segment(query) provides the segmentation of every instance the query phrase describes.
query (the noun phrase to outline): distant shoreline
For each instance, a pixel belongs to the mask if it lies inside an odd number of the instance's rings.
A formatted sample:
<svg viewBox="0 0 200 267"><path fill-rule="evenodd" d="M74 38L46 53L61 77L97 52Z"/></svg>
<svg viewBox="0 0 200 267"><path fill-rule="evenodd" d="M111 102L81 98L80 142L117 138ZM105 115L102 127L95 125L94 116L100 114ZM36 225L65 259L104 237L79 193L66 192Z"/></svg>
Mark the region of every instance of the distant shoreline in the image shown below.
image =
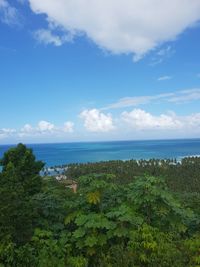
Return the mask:
<svg viewBox="0 0 200 267"><path fill-rule="evenodd" d="M83 142L66 143L36 144L28 145L26 146L32 149L37 159L45 162L47 167L51 167L71 164L76 163L98 162L102 161L119 160L128 160L132 159L136 160L143 159L147 160L152 159L179 159L196 155L200 155L200 138L196 139L169 139L149 140L127 141ZM0 159L6 151L15 145L4 145L0 147Z"/></svg>
<svg viewBox="0 0 200 267"><path fill-rule="evenodd" d="M93 162L79 163L75 163L65 164L56 166L46 166L42 172L42 175L44 175L44 172L48 173L49 176L53 176L63 174L68 169L70 165L81 165L94 164L98 164L111 162L124 161L122 162L134 161L138 163L141 161L145 161L150 162L151 160L160 161L160 162L165 161L173 161L177 163L181 163L182 160L188 158L200 158L200 155L192 155L188 156L182 157L180 159L174 158L159 159L159 158L141 159L134 159L116 160L112 160Z"/></svg>

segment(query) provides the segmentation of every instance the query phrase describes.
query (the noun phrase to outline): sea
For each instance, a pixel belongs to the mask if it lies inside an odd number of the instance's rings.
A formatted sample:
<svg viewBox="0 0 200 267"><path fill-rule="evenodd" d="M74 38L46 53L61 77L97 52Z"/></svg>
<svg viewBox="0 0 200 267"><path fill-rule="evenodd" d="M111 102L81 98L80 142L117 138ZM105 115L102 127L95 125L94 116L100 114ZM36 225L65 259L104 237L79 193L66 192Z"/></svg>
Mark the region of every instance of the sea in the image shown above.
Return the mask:
<svg viewBox="0 0 200 267"><path fill-rule="evenodd" d="M47 167L57 166L62 165L73 163L81 163L105 161L112 160L149 159L153 158L160 159L175 159L180 160L185 157L192 156L200 156L200 139L179 139L177 140L156 140L134 141L117 141L95 142L54 143L48 144L27 144L27 147L32 148L35 155L37 159L45 162ZM6 151L15 145L0 145L0 159Z"/></svg>

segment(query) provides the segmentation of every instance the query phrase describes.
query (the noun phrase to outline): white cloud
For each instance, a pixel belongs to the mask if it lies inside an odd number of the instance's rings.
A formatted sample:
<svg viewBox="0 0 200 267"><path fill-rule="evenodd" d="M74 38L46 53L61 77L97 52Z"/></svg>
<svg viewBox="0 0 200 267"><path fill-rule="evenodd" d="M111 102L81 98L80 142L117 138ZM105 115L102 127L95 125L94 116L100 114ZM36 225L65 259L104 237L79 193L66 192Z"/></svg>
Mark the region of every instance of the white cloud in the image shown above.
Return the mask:
<svg viewBox="0 0 200 267"><path fill-rule="evenodd" d="M0 21L11 26L12 25L19 25L19 14L16 8L10 5L8 1L4 0L0 0Z"/></svg>
<svg viewBox="0 0 200 267"><path fill-rule="evenodd" d="M152 96L146 96L128 97L122 98L118 101L109 105L106 107L102 108L102 110L113 109L136 106L147 104L155 100L165 99L174 95L174 93L169 93L165 94L161 94Z"/></svg>
<svg viewBox="0 0 200 267"><path fill-rule="evenodd" d="M0 139L3 139L8 138L8 137L13 135L16 131L15 129L6 128L2 128L1 130L0 128Z"/></svg>
<svg viewBox="0 0 200 267"><path fill-rule="evenodd" d="M62 27L67 32L73 32L79 35L80 33L84 34L100 47L115 54L126 53L133 53L135 62L151 50L168 41L172 41L186 29L194 25L200 18L200 0L175 0L171 1L165 0L160 1L156 0L98 0L94 1L88 0L58 0L54 1L46 0L29 0L31 8L36 14L46 14L48 22L52 22Z"/></svg>
<svg viewBox="0 0 200 267"><path fill-rule="evenodd" d="M25 124L20 130L18 133L19 136L22 137L28 136L32 136L36 134L36 130L29 124Z"/></svg>
<svg viewBox="0 0 200 267"><path fill-rule="evenodd" d="M29 133L33 131L35 129L29 124L25 124L23 128L20 130L25 133Z"/></svg>
<svg viewBox="0 0 200 267"><path fill-rule="evenodd" d="M115 117L110 114L104 113L97 109L85 110L79 115L81 119L83 119L85 130L80 129L74 133L74 123L70 121L65 122L63 125L58 127L51 123L46 121L41 121L35 126L26 123L20 130L5 128L0 129L0 139L3 142L15 142L22 141L26 142L51 141L61 141L71 140L84 140L84 138L92 140L93 137L98 138L101 136L102 139L112 140L127 139L137 139L160 138L198 137L200 133L200 113L197 113L180 116L173 112L164 112L160 114L154 114L142 109L136 108L129 112L125 110Z"/></svg>
<svg viewBox="0 0 200 267"><path fill-rule="evenodd" d="M44 135L42 136L49 135L54 136L54 135L58 136L60 135L64 135L67 133L73 133L73 131L74 123L70 121L65 122L62 127L58 127L51 123L43 120L39 122L36 127L31 126L30 124L26 124L17 132L20 137L27 137L33 136L31 137L38 136Z"/></svg>
<svg viewBox="0 0 200 267"><path fill-rule="evenodd" d="M26 124L19 130L18 134L20 137L31 136L38 136L42 134L43 135L47 134L51 134L55 132L56 128L52 123L45 121L40 121L36 127L31 126L33 125L27 124Z"/></svg>
<svg viewBox="0 0 200 267"><path fill-rule="evenodd" d="M87 130L91 132L107 132L113 130L114 128L112 116L109 114L105 114L96 109L92 109L90 110L83 110L85 111L81 112L80 117L81 118L84 120L84 125Z"/></svg>
<svg viewBox="0 0 200 267"><path fill-rule="evenodd" d="M70 121L64 123L63 131L66 133L73 133L74 131L74 123Z"/></svg>
<svg viewBox="0 0 200 267"><path fill-rule="evenodd" d="M166 56L166 54L167 54L172 50L171 46L167 46L166 48L161 49L156 53L158 57L159 56L161 57Z"/></svg>
<svg viewBox="0 0 200 267"><path fill-rule="evenodd" d="M38 41L38 42L46 44L52 44L56 46L60 46L64 43L67 42L71 42L73 38L72 35L68 34L63 35L59 35L55 33L50 29L40 29L34 32L34 36Z"/></svg>
<svg viewBox="0 0 200 267"><path fill-rule="evenodd" d="M102 108L101 110L115 109L129 107L134 107L150 103L157 101L161 101L172 102L178 104L193 101L200 99L200 88L193 88L195 89L181 90L176 92L161 94L149 96L126 97L120 99L114 103Z"/></svg>
<svg viewBox="0 0 200 267"><path fill-rule="evenodd" d="M181 91L182 94L176 95L175 95L169 99L167 100L170 102L176 103L179 104L183 103L187 103L191 101L195 101L200 99L200 89L198 88L196 89L194 89Z"/></svg>
<svg viewBox="0 0 200 267"><path fill-rule="evenodd" d="M193 114L186 117L186 120L189 126L196 127L196 129L199 129L200 127L200 113L195 113L197 114Z"/></svg>
<svg viewBox="0 0 200 267"><path fill-rule="evenodd" d="M55 130L55 125L49 122L45 121L40 121L38 124L38 130L41 132L51 132Z"/></svg>
<svg viewBox="0 0 200 267"><path fill-rule="evenodd" d="M61 46L63 43L60 37L56 35L52 34L53 33L49 30L45 29L39 29L41 30L37 30L34 34L34 37L40 42L46 44L54 44L56 46Z"/></svg>
<svg viewBox="0 0 200 267"><path fill-rule="evenodd" d="M122 119L130 126L138 130L153 129L155 130L178 129L182 127L182 122L174 116L170 115L162 114L158 116L154 116L151 114L143 110L139 109L135 109L130 112L123 112L122 115Z"/></svg>
<svg viewBox="0 0 200 267"><path fill-rule="evenodd" d="M158 81L162 81L171 80L172 78L172 76L169 76L165 75L167 76L162 76L157 79Z"/></svg>
<svg viewBox="0 0 200 267"><path fill-rule="evenodd" d="M121 119L125 124L124 128L131 131L137 135L137 133L144 133L144 137L147 138L149 133L154 134L157 136L163 137L163 134L166 138L167 134L173 137L179 137L183 136L187 137L195 136L200 134L200 113L196 113L184 116L178 116L173 112L169 112L165 114L154 115L141 109L134 109L130 112L126 112L126 111L121 114Z"/></svg>

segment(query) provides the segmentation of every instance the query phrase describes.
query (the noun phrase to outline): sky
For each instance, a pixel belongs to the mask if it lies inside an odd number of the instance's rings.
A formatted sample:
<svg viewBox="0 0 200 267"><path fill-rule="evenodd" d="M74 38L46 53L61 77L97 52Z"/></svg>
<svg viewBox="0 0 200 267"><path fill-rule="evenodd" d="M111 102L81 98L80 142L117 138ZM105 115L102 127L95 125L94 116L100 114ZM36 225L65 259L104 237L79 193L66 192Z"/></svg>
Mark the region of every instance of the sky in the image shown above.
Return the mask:
<svg viewBox="0 0 200 267"><path fill-rule="evenodd" d="M200 138L200 0L84 0L11 0L0 0L0 144L11 144L20 142L31 143L119 140L187 138Z"/></svg>

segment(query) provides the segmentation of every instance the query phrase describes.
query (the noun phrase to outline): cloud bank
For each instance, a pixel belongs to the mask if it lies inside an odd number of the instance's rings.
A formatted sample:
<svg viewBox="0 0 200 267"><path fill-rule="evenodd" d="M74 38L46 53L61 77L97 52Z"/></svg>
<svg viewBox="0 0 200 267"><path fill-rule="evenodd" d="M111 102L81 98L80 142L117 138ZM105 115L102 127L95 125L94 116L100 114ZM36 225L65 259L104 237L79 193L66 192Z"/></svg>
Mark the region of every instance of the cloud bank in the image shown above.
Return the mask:
<svg viewBox="0 0 200 267"><path fill-rule="evenodd" d="M75 36L82 34L89 38L101 48L116 54L125 54L132 53L135 61L141 59L147 53L165 42L172 41L184 31L188 28L194 26L200 19L200 0L175 0L171 1L165 0L160 1L154 0L97 0L93 1L87 0L58 0L54 1L48 0L29 0L30 6L33 12L37 14L45 14L50 27L53 24L59 27L63 30L63 34L70 33ZM60 40L46 32L40 32L39 38L47 43L53 43L56 45L60 44Z"/></svg>
<svg viewBox="0 0 200 267"><path fill-rule="evenodd" d="M96 109L86 109L79 114L79 118L84 126L84 130L80 128L74 131L74 123L70 121L65 122L63 126L59 127L47 121L41 121L34 127L29 124L25 124L20 130L5 128L0 129L0 139L2 142L8 140L19 140L17 141L26 140L66 140L68 138L72 138L72 140L81 141L85 136L88 141L91 136L96 136L98 141L99 140L107 138L107 140L117 139L131 139L160 138L166 138L170 136L171 138L184 137L199 137L200 133L200 113L196 113L180 116L173 112L164 112L160 114L154 114L139 108L135 108L130 111L123 111L118 115L114 116Z"/></svg>
<svg viewBox="0 0 200 267"><path fill-rule="evenodd" d="M171 130L176 129L174 130L180 129L184 126L184 122L185 118L183 119L179 118L174 114L169 115L165 114L163 114L156 116L149 113L141 109L135 109L130 112L123 112L122 114L122 118L127 124L129 126L137 130Z"/></svg>
<svg viewBox="0 0 200 267"><path fill-rule="evenodd" d="M6 140L17 140L21 141L34 140L55 140L65 141L67 139L75 141L93 138L97 138L96 140L127 139L164 138L169 137L173 138L188 137L200 137L200 112L186 115L179 115L172 111L168 112L164 111L158 114L151 113L143 108L137 106L156 103L161 104L165 102L176 104L184 104L192 101L196 101L200 99L200 88L193 88L172 93L168 93L149 96L143 96L124 98L104 108L100 109L95 108L89 109L84 109L77 117L79 120L79 127L78 125L74 131L74 122L70 121L66 121L60 127L51 122L45 120L41 120L34 126L28 123L19 129L7 128L0 128L0 138L1 142L6 142ZM113 111L108 113L107 109ZM114 109L123 109L118 111Z"/></svg>
<svg viewBox="0 0 200 267"><path fill-rule="evenodd" d="M0 129L0 139L4 139L10 136L11 136L16 133L16 130L15 129L7 128L4 128Z"/></svg>
<svg viewBox="0 0 200 267"><path fill-rule="evenodd" d="M62 127L58 127L54 125L54 124L47 121L42 120L40 121L39 121L36 127L33 127L33 126L29 124L25 124L18 132L16 131L19 137L23 137L40 136L47 136L51 135L53 136L58 135L62 135L68 133L73 133L74 129L74 124L70 121L65 122L63 126Z"/></svg>

